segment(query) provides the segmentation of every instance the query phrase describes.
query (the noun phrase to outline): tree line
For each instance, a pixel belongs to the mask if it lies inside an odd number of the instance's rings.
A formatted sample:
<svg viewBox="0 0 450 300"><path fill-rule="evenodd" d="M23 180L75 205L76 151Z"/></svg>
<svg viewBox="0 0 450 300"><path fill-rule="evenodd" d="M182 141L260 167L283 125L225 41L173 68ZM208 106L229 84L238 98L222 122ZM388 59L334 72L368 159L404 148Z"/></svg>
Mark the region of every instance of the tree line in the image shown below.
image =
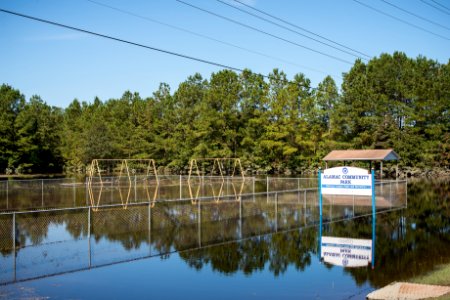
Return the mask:
<svg viewBox="0 0 450 300"><path fill-rule="evenodd" d="M410 58L400 51L393 54L383 54L366 62L357 59L351 69L343 75L343 82L340 91L332 78L328 76L314 88L306 75L299 73L289 80L283 71L275 69L265 78L248 70L239 74L229 70L218 71L206 79L198 73L188 77L173 93L168 84L162 83L151 97L143 98L136 92L126 91L121 98L102 101L97 98L91 103L75 99L65 109L50 106L38 96L33 96L27 101L19 90L5 84L0 87L0 172L33 173L82 172L93 158L154 158L158 164L175 173L186 171L189 159L203 157L240 157L246 169L262 172L300 172L317 167L328 152L337 149L358 149L393 148L401 157L401 165L408 166L450 168L450 62L443 64L425 57Z"/></svg>

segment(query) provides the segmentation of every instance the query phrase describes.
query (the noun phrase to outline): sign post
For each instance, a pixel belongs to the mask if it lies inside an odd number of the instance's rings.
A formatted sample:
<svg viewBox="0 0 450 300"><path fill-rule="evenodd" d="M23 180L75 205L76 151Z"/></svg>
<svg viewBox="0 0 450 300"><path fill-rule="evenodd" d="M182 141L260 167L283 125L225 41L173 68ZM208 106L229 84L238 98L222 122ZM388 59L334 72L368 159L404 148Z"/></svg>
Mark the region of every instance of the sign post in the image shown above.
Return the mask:
<svg viewBox="0 0 450 300"><path fill-rule="evenodd" d="M373 270L375 266L375 245L376 233L375 235L376 229L376 213L375 184L374 168L371 169L372 181L372 260L371 265Z"/></svg>
<svg viewBox="0 0 450 300"><path fill-rule="evenodd" d="M318 243L319 247L318 251L319 259L320 261L321 255L321 249L322 231L322 195L321 176L321 168L319 168L318 175L319 196L319 214L320 218L319 231L319 241Z"/></svg>
<svg viewBox="0 0 450 300"><path fill-rule="evenodd" d="M373 167L370 173L366 169L345 166L326 169L322 173L320 168L318 173L319 195L319 204L320 220L319 237L320 241L319 246L319 252L322 258L324 258L324 248L327 244L323 241L330 237L322 237L322 210L323 202L322 195L371 196L372 204L372 236L371 247L367 245L367 241L370 242L370 240L358 240L346 239L350 241L358 243L362 241L363 245L358 245L357 249L363 247L366 252L369 251L370 254L365 253L363 256L367 264L370 260L373 269L375 264L376 212L375 185L375 177ZM337 244L341 244L345 249L354 249L347 244L342 242L332 244L335 248ZM345 266L348 265L348 261L341 264ZM353 266L357 266L359 264L355 262ZM346 257L354 257L349 255Z"/></svg>

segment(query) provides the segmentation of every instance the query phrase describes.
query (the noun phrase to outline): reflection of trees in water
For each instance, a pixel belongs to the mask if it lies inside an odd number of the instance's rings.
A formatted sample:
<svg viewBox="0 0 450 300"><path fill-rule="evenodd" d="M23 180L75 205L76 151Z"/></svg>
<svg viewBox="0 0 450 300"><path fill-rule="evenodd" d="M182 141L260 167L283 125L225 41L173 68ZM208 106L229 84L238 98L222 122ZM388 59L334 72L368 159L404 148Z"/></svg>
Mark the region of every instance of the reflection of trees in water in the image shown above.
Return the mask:
<svg viewBox="0 0 450 300"><path fill-rule="evenodd" d="M450 246L450 215L448 198L450 194L450 179L438 181L417 181L408 185L408 208L400 211L381 214L377 216L377 232L375 266L374 272L364 268L354 269L345 269L345 271L353 276L358 284L362 284L368 281L375 287L381 287L393 281L404 280L430 271L437 265L450 262L450 254L448 250ZM355 237L362 236L371 237L371 218L363 218L352 221L335 223L331 225L330 231L334 235Z"/></svg>
<svg viewBox="0 0 450 300"><path fill-rule="evenodd" d="M450 255L448 251L450 244L450 216L449 203L450 187L449 180L441 181L418 181L409 184L408 201L408 209L380 214L377 218L376 266L374 271L368 268L355 268L343 269L346 273L350 274L358 285L362 285L369 281L375 288L397 280L403 280L419 274L432 270L435 265L450 262ZM262 269L266 266L275 275L283 273L289 265L293 265L299 270L304 270L311 262L311 256L315 255L317 244L317 232L315 228L306 228L285 233L267 235L230 244L181 253L180 256L191 266L198 269L210 264L213 269L228 274L240 271L249 274ZM324 233L336 236L359 238L371 238L372 230L371 217L348 220L324 225ZM261 214L252 218L252 222L243 221L243 232L262 233L262 228L270 229L268 219ZM330 265L326 265L327 268L335 268Z"/></svg>
<svg viewBox="0 0 450 300"><path fill-rule="evenodd" d="M0 253L4 256L11 254L12 242L13 237L12 230L13 232L12 219L12 215L0 215Z"/></svg>
<svg viewBox="0 0 450 300"><path fill-rule="evenodd" d="M102 209L91 213L91 232L95 240L99 242L101 238L106 238L111 241L120 241L124 248L128 250L139 248L144 241L146 241L148 234L148 220L147 207L143 206L137 206L129 209Z"/></svg>
<svg viewBox="0 0 450 300"><path fill-rule="evenodd" d="M189 266L198 269L210 264L212 269L227 274L232 274L240 271L248 275L261 270L267 267L271 272L277 276L285 272L288 266L292 265L299 270L303 270L311 264L311 255L314 255L317 244L317 228L305 228L283 233L276 233L249 238L241 241L228 243L224 245L208 247L191 251L181 252L180 257L187 262Z"/></svg>
<svg viewBox="0 0 450 300"><path fill-rule="evenodd" d="M86 213L79 211L64 212L57 211L53 212L41 212L22 214L16 214L16 247L19 248L28 244L36 245L43 243L47 237L48 231L50 226L61 225L59 226L65 225L66 230L70 233L73 238L77 239L87 235L87 222Z"/></svg>

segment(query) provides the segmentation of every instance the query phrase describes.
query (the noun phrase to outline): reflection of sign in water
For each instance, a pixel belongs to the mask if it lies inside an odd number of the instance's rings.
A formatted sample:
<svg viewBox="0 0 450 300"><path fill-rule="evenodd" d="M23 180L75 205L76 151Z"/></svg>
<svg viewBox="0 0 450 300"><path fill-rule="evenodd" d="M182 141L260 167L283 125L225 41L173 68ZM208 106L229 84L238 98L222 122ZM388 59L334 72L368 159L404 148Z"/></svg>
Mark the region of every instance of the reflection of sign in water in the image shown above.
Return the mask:
<svg viewBox="0 0 450 300"><path fill-rule="evenodd" d="M372 195L372 175L367 170L359 168L349 167L334 167L336 168L325 169L321 177L321 190L322 194L341 195L363 195L368 196Z"/></svg>
<svg viewBox="0 0 450 300"><path fill-rule="evenodd" d="M358 267L367 266L372 260L372 240L329 237L322 236L321 241L321 258L326 262L335 265L346 267Z"/></svg>

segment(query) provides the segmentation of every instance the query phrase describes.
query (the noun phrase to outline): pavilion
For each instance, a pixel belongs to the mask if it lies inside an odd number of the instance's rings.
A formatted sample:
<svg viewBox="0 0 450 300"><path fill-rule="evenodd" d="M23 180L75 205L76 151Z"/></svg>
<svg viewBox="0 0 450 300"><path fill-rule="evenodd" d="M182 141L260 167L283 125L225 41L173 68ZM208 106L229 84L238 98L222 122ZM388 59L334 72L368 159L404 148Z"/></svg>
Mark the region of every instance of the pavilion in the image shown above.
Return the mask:
<svg viewBox="0 0 450 300"><path fill-rule="evenodd" d="M370 169L372 166L372 162L380 162L380 177L382 177L383 171L383 161L398 161L400 158L398 154L392 149L368 149L366 150L333 150L322 159L326 162L326 168L328 168L328 162L335 161L344 161L344 165L346 161L368 161L370 164ZM398 163L396 169L396 179L398 175Z"/></svg>

